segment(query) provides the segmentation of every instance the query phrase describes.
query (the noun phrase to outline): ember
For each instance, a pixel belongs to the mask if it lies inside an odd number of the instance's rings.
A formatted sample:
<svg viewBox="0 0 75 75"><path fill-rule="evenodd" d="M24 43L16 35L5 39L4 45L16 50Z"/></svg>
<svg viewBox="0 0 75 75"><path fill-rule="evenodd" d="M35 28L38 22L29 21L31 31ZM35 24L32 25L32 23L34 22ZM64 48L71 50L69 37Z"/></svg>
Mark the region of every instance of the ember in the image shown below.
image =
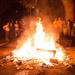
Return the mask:
<svg viewBox="0 0 75 75"><path fill-rule="evenodd" d="M26 60L24 61L32 59L33 60L37 59L38 60L38 64L39 62L43 64L44 63L51 66L54 65L51 63L56 62L56 63L59 62L63 62L65 57L64 53L63 52L61 47L56 47L55 43L56 41L55 42L53 38L48 38L50 37L46 36L45 30L44 32L42 21L40 17L39 20L35 23L36 27L36 32L35 30L34 36L33 34L31 38L28 38L27 42L23 42L25 43L17 50L17 49L13 51L12 51L14 59L14 61L22 60L22 61ZM33 40L30 39L33 38ZM18 60L15 59L16 57L17 59ZM32 44L33 42L33 46Z"/></svg>

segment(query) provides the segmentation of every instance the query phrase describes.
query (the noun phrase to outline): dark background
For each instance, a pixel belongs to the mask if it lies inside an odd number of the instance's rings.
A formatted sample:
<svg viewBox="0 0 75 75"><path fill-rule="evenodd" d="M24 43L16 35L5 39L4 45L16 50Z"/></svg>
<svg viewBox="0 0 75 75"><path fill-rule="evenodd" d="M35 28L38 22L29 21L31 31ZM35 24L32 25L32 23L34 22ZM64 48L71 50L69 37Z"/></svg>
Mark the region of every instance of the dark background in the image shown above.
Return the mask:
<svg viewBox="0 0 75 75"><path fill-rule="evenodd" d="M0 0L0 26L2 26L3 23L5 23L6 21L9 21L10 19L18 19L21 18L23 15L28 15L27 10L25 9L25 7L23 7L23 4L20 1L17 0ZM57 2L55 0L51 0L49 1L50 2L50 5L54 9L55 8L55 10L58 10L59 6L56 5L61 5L61 4L59 4L60 2L58 3L58 0L57 0ZM61 10L60 12L57 11L56 14L58 13L59 14L61 13L62 16L62 13L63 13ZM74 8L75 8L75 0L72 1L74 2ZM27 0L29 3L31 0ZM25 6L26 6L27 3L25 3ZM52 10L53 11L53 13L56 11ZM75 13L75 9L74 9L74 13ZM56 6L57 6L57 9L56 9ZM52 5L51 3L53 3ZM53 6L55 6L53 7ZM54 4L54 5L53 4ZM53 5L53 6L52 6Z"/></svg>
<svg viewBox="0 0 75 75"><path fill-rule="evenodd" d="M6 22L10 22L12 19L13 21L21 19L23 16L27 16L30 15L29 11L28 13L28 8L26 7L28 4L32 4L35 2L31 2L35 0L0 0L0 32L2 32L2 28L4 24L5 25ZM56 0L58 1L53 0L49 0L50 9L51 13L51 15L53 18L59 16L60 16L64 17L65 15L65 13L63 5L61 2L61 0ZM75 0L73 0L74 6L74 14L75 12ZM75 14L74 16L74 21L75 19ZM38 0L39 2L40 4L40 0ZM59 8L60 6L60 10L59 12ZM34 8L33 11L35 10ZM33 14L31 14L31 15L32 15Z"/></svg>

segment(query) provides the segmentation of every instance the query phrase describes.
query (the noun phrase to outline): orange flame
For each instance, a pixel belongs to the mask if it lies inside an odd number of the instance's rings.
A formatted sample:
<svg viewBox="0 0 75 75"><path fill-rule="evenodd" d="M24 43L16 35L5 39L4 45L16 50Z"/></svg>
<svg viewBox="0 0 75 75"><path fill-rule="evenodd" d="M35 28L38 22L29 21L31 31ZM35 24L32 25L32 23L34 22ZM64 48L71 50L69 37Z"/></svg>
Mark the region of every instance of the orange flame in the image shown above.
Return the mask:
<svg viewBox="0 0 75 75"><path fill-rule="evenodd" d="M55 42L53 38L49 38L49 37L44 34L46 34L43 29L41 18L39 18L39 19L36 23L36 31L34 35L33 34L33 39L32 41L30 37L27 41L27 42L24 43L22 47L18 50L14 50L13 53L13 57L16 57L21 60L36 59L46 64L50 64L51 66L50 58L53 58L58 60L59 61L63 61L64 59L64 54L61 49L62 48L57 49L55 46ZM34 45L32 46L31 44L33 41ZM56 53L54 54L55 53L50 51L53 50L51 51L56 51Z"/></svg>

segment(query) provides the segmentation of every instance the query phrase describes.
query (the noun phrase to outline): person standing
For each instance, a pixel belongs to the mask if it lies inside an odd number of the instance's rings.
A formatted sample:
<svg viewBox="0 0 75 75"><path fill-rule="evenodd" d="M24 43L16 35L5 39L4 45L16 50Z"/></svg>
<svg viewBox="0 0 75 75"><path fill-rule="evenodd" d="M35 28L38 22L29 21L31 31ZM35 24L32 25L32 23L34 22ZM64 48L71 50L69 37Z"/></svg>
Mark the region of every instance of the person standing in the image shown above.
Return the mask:
<svg viewBox="0 0 75 75"><path fill-rule="evenodd" d="M19 27L18 21L16 21L14 27L15 25L15 36L17 37L18 36L20 31L18 30L20 30Z"/></svg>
<svg viewBox="0 0 75 75"><path fill-rule="evenodd" d="M5 23L7 24L3 26L3 30L5 31L5 40L8 41L9 41L9 29L10 31L9 27L9 23Z"/></svg>
<svg viewBox="0 0 75 75"><path fill-rule="evenodd" d="M70 38L71 36L73 26L73 22L69 19L67 22L68 30Z"/></svg>

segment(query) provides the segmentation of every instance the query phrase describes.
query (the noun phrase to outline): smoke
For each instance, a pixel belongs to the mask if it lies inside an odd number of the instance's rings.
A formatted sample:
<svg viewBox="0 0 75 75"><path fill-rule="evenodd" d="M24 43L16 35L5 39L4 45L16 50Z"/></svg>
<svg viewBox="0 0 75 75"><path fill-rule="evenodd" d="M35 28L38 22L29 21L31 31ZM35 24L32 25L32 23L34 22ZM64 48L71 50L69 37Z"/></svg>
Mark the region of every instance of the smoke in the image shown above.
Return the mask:
<svg viewBox="0 0 75 75"><path fill-rule="evenodd" d="M38 17L41 17L44 31L45 33L46 31L46 35L50 37L48 38L53 38L56 42L58 40L60 36L60 32L56 29L55 29L53 25L53 21L54 17L53 16L55 15L53 15L51 10L52 6L50 9L50 6L48 2L50 1L46 0L40 0L42 1L38 0L21 0L21 2L23 6L23 7L27 9L27 12L29 12L29 16L24 16L21 22L22 22L23 30L24 30L20 38L18 39L21 40L21 38L23 43L25 39L26 40L28 39L26 38L32 37L32 36L35 32L36 27L35 23L38 19ZM33 15L32 12L36 13ZM33 9L34 6L34 10L30 10ZM57 11L56 9L55 11Z"/></svg>

